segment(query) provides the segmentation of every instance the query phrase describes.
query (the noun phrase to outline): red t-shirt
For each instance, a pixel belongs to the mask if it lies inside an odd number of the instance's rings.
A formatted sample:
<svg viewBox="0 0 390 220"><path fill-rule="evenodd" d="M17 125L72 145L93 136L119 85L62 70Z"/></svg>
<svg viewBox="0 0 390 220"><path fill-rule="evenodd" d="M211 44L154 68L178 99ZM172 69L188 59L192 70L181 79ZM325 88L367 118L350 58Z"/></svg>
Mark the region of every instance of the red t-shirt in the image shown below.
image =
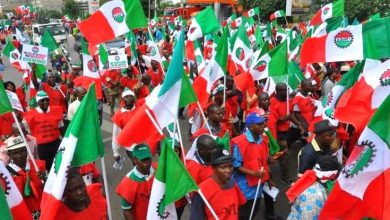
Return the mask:
<svg viewBox="0 0 390 220"><path fill-rule="evenodd" d="M24 117L28 124L31 130L32 136L36 137L37 141L37 144L41 144L48 143L54 141L60 137L60 131L58 127L59 123L63 120L62 112L60 108L50 107L50 111L46 113L38 113L37 109L33 109L27 112Z"/></svg>
<svg viewBox="0 0 390 220"><path fill-rule="evenodd" d="M213 170L211 166L208 166L200 164L196 161L192 160L187 160L186 167L188 171L193 178L196 183L199 184L208 178L213 174Z"/></svg>
<svg viewBox="0 0 390 220"><path fill-rule="evenodd" d="M81 220L79 219L86 220L103 220L107 219L107 209L106 200L103 196L101 192L101 184L92 184L87 187L87 191L90 198L91 202L88 207L84 210L80 212L75 212L67 207L65 204L61 203L59 209L58 214L55 219L58 220Z"/></svg>
<svg viewBox="0 0 390 220"><path fill-rule="evenodd" d="M153 71L153 69L151 68L147 70L146 73L147 74L151 77L151 83L153 87L155 87L161 83L162 83L163 79L163 74L159 67L157 71L158 72Z"/></svg>
<svg viewBox="0 0 390 220"><path fill-rule="evenodd" d="M2 115L0 115L0 136L10 136L12 133L12 124L15 122L13 116L11 115L13 114L9 112Z"/></svg>
<svg viewBox="0 0 390 220"><path fill-rule="evenodd" d="M55 89L47 84L48 83L42 83L42 88L48 95L50 99L49 105L52 107L59 107L61 108L63 113L65 113L67 110L66 102L65 98L67 90L67 87L64 85L63 84L59 86L59 89Z"/></svg>
<svg viewBox="0 0 390 220"><path fill-rule="evenodd" d="M237 185L236 183L232 188L226 189L221 188L215 181L213 178L209 178L201 183L199 187L207 200L213 208L217 216L222 220L237 220L239 212L238 211L239 207L246 203L246 199L245 197ZM211 213L207 207L205 207L206 219L215 219Z"/></svg>
<svg viewBox="0 0 390 220"><path fill-rule="evenodd" d="M123 88L127 88L131 90L133 90L135 85L139 82L138 81L137 79L132 79L126 76L120 78L120 84L121 84Z"/></svg>

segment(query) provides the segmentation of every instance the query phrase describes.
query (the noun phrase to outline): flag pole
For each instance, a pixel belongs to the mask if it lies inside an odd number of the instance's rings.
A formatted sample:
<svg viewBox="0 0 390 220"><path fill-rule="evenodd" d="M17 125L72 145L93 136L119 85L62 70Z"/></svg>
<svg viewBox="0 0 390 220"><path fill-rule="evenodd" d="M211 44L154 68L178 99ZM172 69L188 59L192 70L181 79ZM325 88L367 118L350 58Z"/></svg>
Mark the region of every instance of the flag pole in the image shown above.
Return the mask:
<svg viewBox="0 0 390 220"><path fill-rule="evenodd" d="M156 121L152 116L148 109L145 109L145 111L149 118L152 122L155 127L161 136L162 134L163 136L163 133L161 129Z"/></svg>
<svg viewBox="0 0 390 220"><path fill-rule="evenodd" d="M22 136L23 141L26 146L26 148L28 155L30 158L32 162L34 167L37 172L40 171L38 167L34 157L29 146L23 131L21 127L14 111L12 111L12 115L19 131L21 138Z"/></svg>
<svg viewBox="0 0 390 220"><path fill-rule="evenodd" d="M197 101L197 105L200 111L204 121L206 125L210 135L211 133L212 135L211 129L206 118L202 108L199 102L200 101Z"/></svg>
<svg viewBox="0 0 390 220"><path fill-rule="evenodd" d="M102 174L103 176L104 186L105 194L107 205L108 216L109 220L112 220L112 215L111 206L108 188L108 184L106 172L106 168L105 164L104 157L101 157Z"/></svg>
<svg viewBox="0 0 390 220"><path fill-rule="evenodd" d="M223 102L222 107L225 107L226 99L226 76L224 73L224 85L223 98Z"/></svg>
<svg viewBox="0 0 390 220"><path fill-rule="evenodd" d="M289 90L289 86L288 81L289 83L289 77L287 73L286 85L287 84L286 86L287 88L286 100L287 104L286 102L287 108L287 113L288 115L290 111L289 106L290 108L289 103L289 93L290 95Z"/></svg>
<svg viewBox="0 0 390 220"><path fill-rule="evenodd" d="M179 140L181 151L182 156L183 160L183 163L186 167L185 152L184 147L182 139L181 131L180 126L178 119L176 119L176 121L178 129Z"/></svg>
<svg viewBox="0 0 390 220"><path fill-rule="evenodd" d="M259 178L257 186L255 195L253 204L252 206L250 215L249 220L252 220L253 215L254 211L254 210L256 203L260 188L262 178ZM264 171L264 167L261 167L261 171Z"/></svg>
<svg viewBox="0 0 390 220"><path fill-rule="evenodd" d="M215 212L205 197L201 190L202 189L198 189L197 191L198 193L201 197L205 204L208 208L211 213L216 220L220 220L219 219Z"/></svg>

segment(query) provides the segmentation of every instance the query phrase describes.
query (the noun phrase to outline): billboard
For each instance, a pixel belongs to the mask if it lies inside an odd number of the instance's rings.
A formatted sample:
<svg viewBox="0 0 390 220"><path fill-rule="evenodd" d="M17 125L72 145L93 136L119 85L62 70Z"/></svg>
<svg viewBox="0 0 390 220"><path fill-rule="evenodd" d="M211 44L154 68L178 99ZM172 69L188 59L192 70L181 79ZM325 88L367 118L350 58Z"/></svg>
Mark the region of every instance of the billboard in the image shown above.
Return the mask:
<svg viewBox="0 0 390 220"><path fill-rule="evenodd" d="M286 14L287 16L292 15L309 14L312 1L313 0L287 0L286 9Z"/></svg>

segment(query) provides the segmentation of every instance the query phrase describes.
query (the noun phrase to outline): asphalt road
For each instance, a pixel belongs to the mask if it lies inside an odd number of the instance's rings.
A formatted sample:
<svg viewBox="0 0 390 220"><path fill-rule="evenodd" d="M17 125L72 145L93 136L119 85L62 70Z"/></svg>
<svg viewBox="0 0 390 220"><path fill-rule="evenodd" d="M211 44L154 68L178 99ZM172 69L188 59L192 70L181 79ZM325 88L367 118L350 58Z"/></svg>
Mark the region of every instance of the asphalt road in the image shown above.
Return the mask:
<svg viewBox="0 0 390 220"><path fill-rule="evenodd" d="M119 198L115 192L115 188L120 181L132 168L130 160L126 160L122 170L115 170L112 166L114 162L112 155L111 145L112 135L112 124L110 118L108 106L104 106L103 121L101 128L102 135L106 151L104 159L106 168L105 168L107 175L107 181L106 185L108 188L112 214L112 219L116 220L123 219L121 211ZM290 210L290 206L284 193L287 190L288 186L280 182L280 169L278 163L275 163L270 166L272 174L276 187L280 189L280 192L275 203L275 214L280 216L285 220ZM8 58L3 56L4 69L3 78L4 81L12 80L18 86L20 86L22 82L22 74L18 73L10 64ZM289 151L291 176L296 177L297 164L296 160L298 151L297 147L292 147ZM190 144L187 133L189 127L188 120L179 120L180 126L182 130L184 146L190 146ZM70 53L72 58L72 62L77 62L79 58L78 54L73 49L74 40L69 34L68 43L66 46ZM263 202L261 202L261 208L258 214L254 219L264 219L263 217L264 209ZM187 206L182 218L183 219L188 219L189 208ZM97 163L99 167L101 167L101 163L99 160ZM121 155L125 156L124 150ZM1 45L2 49L3 49L5 45Z"/></svg>

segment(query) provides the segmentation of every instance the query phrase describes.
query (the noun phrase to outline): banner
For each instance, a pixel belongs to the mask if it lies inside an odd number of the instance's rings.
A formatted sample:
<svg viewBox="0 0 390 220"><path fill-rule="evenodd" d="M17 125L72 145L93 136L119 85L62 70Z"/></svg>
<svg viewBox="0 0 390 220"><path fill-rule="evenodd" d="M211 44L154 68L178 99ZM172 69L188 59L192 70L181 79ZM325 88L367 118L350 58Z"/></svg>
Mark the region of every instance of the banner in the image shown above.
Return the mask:
<svg viewBox="0 0 390 220"><path fill-rule="evenodd" d="M292 0L291 9L291 15L295 15L308 14L310 13L310 9L312 1L310 0Z"/></svg>
<svg viewBox="0 0 390 220"><path fill-rule="evenodd" d="M22 61L28 62L30 63L34 63L38 64L47 65L48 55L48 49L47 47L35 46L36 45L23 44L22 57Z"/></svg>
<svg viewBox="0 0 390 220"><path fill-rule="evenodd" d="M92 14L96 12L99 8L99 0L89 0L88 2L88 6L89 14Z"/></svg>
<svg viewBox="0 0 390 220"><path fill-rule="evenodd" d="M24 112L23 108L18 97L16 93L6 90L6 92L12 106L12 108L22 112Z"/></svg>
<svg viewBox="0 0 390 220"><path fill-rule="evenodd" d="M121 69L128 68L127 54L122 54L120 55L111 55L108 57L109 65L109 69Z"/></svg>

